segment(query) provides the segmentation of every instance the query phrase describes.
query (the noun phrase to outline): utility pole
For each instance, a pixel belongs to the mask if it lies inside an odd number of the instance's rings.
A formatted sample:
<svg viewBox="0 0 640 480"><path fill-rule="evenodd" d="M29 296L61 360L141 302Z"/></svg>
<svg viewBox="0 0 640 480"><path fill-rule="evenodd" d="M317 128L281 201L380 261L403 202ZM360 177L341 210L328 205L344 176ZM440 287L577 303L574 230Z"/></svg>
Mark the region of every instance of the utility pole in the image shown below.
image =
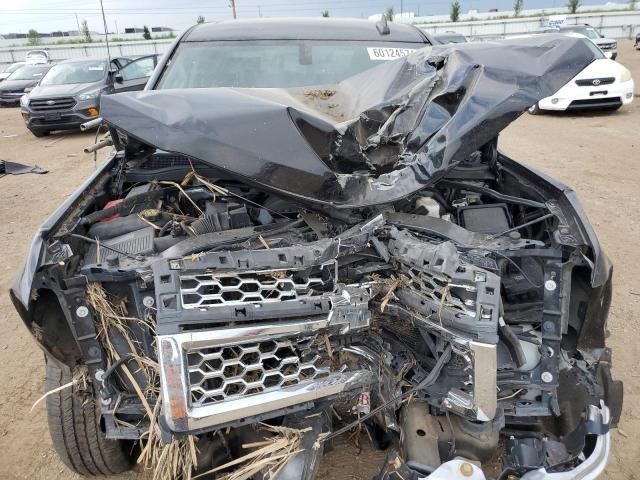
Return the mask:
<svg viewBox="0 0 640 480"><path fill-rule="evenodd" d="M236 5L235 0L228 0L230 1L230 5L232 9L233 14L233 18L235 19L237 18L236 9Z"/></svg>
<svg viewBox="0 0 640 480"><path fill-rule="evenodd" d="M80 33L80 26L78 16L76 13L75 15L77 27L77 34L79 37Z"/></svg>
<svg viewBox="0 0 640 480"><path fill-rule="evenodd" d="M105 39L107 51L107 56L109 61L108 68L109 70L111 67L111 60L109 44L107 23L104 11L103 5L103 1L101 0L100 0L100 4L102 15L104 30Z"/></svg>
<svg viewBox="0 0 640 480"><path fill-rule="evenodd" d="M403 0L401 0L400 3L400 12L402 15L403 11Z"/></svg>
<svg viewBox="0 0 640 480"><path fill-rule="evenodd" d="M259 5L257 6L258 10L259 17L262 17L261 6L262 5Z"/></svg>

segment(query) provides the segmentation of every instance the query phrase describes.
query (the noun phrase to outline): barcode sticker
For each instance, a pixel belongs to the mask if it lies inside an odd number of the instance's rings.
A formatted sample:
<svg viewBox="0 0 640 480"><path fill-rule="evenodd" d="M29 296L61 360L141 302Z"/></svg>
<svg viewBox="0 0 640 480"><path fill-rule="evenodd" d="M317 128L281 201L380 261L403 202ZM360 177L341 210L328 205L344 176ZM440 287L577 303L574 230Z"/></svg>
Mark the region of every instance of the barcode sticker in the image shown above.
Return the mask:
<svg viewBox="0 0 640 480"><path fill-rule="evenodd" d="M390 47L368 47L367 49L369 56L371 60L394 60L406 56L415 51L415 49L404 48Z"/></svg>

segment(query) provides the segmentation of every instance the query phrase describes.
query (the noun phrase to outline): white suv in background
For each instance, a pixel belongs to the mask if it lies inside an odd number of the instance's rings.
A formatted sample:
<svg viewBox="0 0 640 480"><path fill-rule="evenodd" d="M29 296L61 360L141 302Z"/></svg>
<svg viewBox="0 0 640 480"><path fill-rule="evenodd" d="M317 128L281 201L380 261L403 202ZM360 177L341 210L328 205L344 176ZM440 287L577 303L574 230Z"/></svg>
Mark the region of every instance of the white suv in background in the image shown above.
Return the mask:
<svg viewBox="0 0 640 480"><path fill-rule="evenodd" d="M603 36L593 27L587 24L582 25L568 25L560 27L559 31L562 33L574 32L585 36L588 38L600 48L606 57L615 60L618 54L617 49L617 41L614 39L607 38Z"/></svg>
<svg viewBox="0 0 640 480"><path fill-rule="evenodd" d="M563 111L568 110L597 109L610 109L614 110L633 101L634 93L634 83L629 70L621 64L609 59L589 40L585 40L598 58L583 70L553 95L543 99L529 109L529 113L536 114L543 110Z"/></svg>

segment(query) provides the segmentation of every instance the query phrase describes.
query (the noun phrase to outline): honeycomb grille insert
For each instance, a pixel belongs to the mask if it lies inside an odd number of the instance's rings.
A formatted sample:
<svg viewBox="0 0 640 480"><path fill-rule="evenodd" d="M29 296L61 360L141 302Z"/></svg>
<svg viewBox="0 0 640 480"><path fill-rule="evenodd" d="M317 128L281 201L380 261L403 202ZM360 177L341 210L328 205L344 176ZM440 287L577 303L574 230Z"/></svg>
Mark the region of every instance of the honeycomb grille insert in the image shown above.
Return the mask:
<svg viewBox="0 0 640 480"><path fill-rule="evenodd" d="M422 295L428 298L433 302L452 309L457 313L472 317L476 315L475 310L475 299L476 293L475 288L462 286L450 285L445 277L433 275L413 269L409 269L407 273L410 279L410 285Z"/></svg>
<svg viewBox="0 0 640 480"><path fill-rule="evenodd" d="M183 308L204 308L222 305L233 305L256 302L274 302L288 300L295 300L301 297L315 295L314 287L322 288L325 284L321 272L303 275L299 272L279 270L278 271L256 272L238 274L214 275L209 274L187 275L180 277L180 291Z"/></svg>
<svg viewBox="0 0 640 480"><path fill-rule="evenodd" d="M300 340L282 339L224 347L206 348L187 352L189 387L192 406L197 407L254 394L262 393L330 376L331 363L324 344L314 336Z"/></svg>

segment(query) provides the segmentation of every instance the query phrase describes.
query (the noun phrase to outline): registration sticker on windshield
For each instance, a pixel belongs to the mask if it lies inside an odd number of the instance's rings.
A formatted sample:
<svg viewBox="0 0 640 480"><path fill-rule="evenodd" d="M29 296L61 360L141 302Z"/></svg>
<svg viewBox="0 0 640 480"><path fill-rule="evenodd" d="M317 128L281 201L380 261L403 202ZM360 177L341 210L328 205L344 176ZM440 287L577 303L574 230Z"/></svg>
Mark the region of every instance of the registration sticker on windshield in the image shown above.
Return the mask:
<svg viewBox="0 0 640 480"><path fill-rule="evenodd" d="M415 49L404 48L390 47L368 47L367 49L369 56L371 60L394 60L406 56L415 51Z"/></svg>

